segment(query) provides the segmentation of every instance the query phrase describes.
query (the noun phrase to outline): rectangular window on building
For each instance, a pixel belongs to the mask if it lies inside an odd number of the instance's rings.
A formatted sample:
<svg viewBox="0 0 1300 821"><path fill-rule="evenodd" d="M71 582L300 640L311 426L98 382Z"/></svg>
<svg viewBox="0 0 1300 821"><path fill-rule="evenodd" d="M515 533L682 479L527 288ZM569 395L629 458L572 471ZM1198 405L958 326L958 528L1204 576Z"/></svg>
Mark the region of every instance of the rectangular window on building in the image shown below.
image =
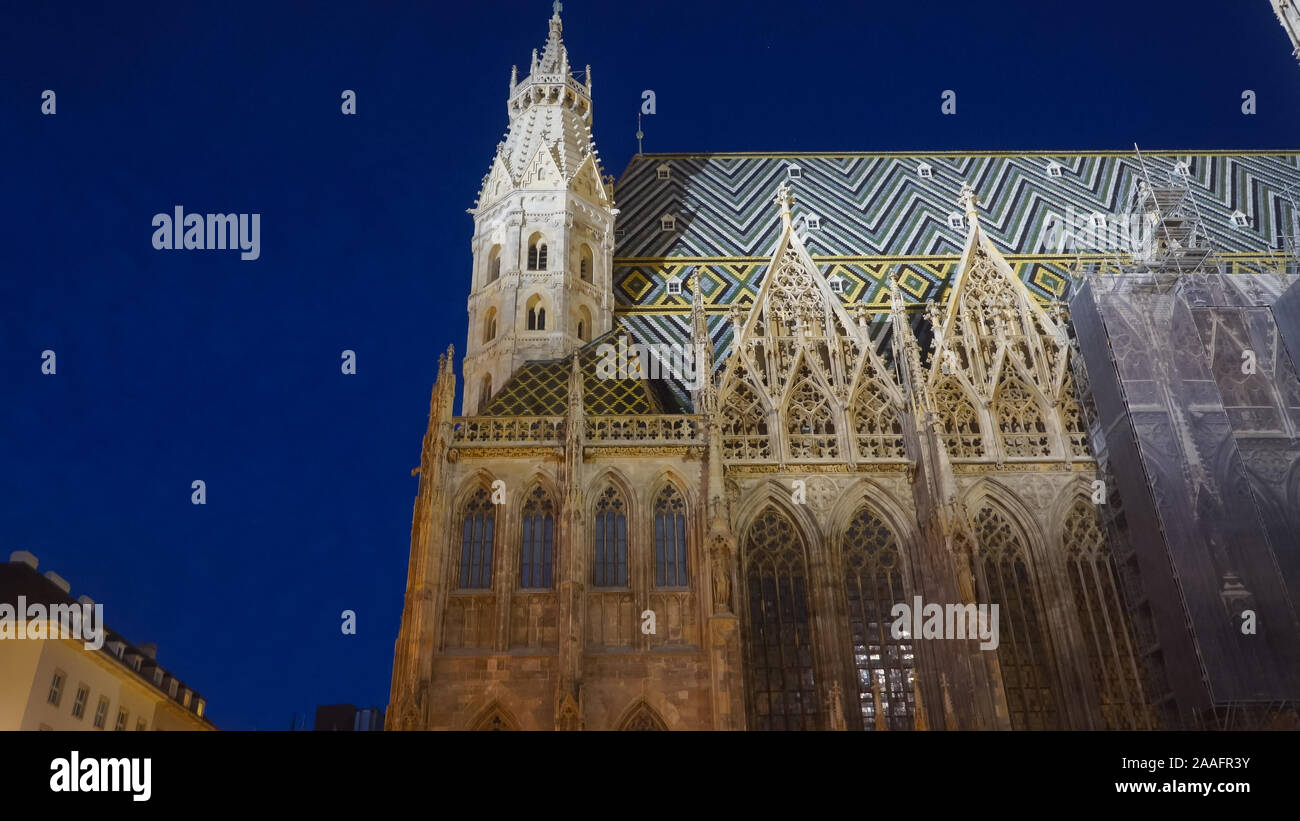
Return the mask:
<svg viewBox="0 0 1300 821"><path fill-rule="evenodd" d="M128 711L124 708L120 708L117 717L115 725L115 731L126 731L129 715Z"/></svg>
<svg viewBox="0 0 1300 821"><path fill-rule="evenodd" d="M48 696L48 702L56 707L60 705L64 683L66 679L66 673L60 670L56 670L53 676Z"/></svg>
<svg viewBox="0 0 1300 821"><path fill-rule="evenodd" d="M101 697L98 703L93 722L93 726L97 729L104 729L105 723L109 708L109 699L106 697Z"/></svg>
<svg viewBox="0 0 1300 821"><path fill-rule="evenodd" d="M147 731L147 722L143 719L138 719L135 729L137 731Z"/></svg>
<svg viewBox="0 0 1300 821"><path fill-rule="evenodd" d="M88 699L89 691L88 687L83 684L78 688L72 708L72 714L74 718L81 719L84 717L84 713Z"/></svg>

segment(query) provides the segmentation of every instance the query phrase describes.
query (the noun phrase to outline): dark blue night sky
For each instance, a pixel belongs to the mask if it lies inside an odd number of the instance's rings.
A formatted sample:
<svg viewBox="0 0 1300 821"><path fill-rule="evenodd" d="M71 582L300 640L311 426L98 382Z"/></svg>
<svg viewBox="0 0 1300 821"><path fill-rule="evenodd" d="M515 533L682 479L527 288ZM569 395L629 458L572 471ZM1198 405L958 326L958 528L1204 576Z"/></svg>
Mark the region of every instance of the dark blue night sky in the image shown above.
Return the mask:
<svg viewBox="0 0 1300 821"><path fill-rule="evenodd" d="M0 239L0 560L23 548L104 606L108 624L136 642L157 641L160 660L208 698L211 719L224 729L288 729L292 715L325 703L386 704L405 581L416 467L437 357L449 344L464 347L472 203L503 131L510 69L544 44L551 2L231 2L0 2ZM575 68L593 65L596 139L609 173L620 174L632 153L642 89L656 91L658 114L645 118L646 151L1001 149L1297 149L1300 132L1300 67L1266 0L914 2L572 2L564 6L565 39ZM153 250L151 219L177 205L196 212L261 213L261 259L241 262L237 252ZM957 117L938 113L943 89L958 92ZM342 89L358 92L357 116L340 114ZM1240 114L1242 89L1258 93L1258 115ZM342 350L357 351L358 375L340 374ZM342 610L357 611L358 635L340 634ZM40 374L44 349L57 351L57 376ZM207 505L189 502L194 479L207 482ZM39 113L44 89L57 92L57 114Z"/></svg>

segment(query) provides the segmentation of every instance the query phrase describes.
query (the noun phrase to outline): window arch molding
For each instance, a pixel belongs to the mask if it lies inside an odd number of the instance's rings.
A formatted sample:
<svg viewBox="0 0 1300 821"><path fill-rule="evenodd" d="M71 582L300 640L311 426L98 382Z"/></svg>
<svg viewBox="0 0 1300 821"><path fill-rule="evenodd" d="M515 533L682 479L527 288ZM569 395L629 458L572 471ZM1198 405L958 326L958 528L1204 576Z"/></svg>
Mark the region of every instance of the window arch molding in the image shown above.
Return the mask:
<svg viewBox="0 0 1300 821"><path fill-rule="evenodd" d="M962 497L976 534L976 596L981 602L999 603L1001 632L998 654L1014 729L1071 729L1073 708L1066 694L1071 671L1076 672L1069 658L1078 631L1060 620L1059 608L1049 605L1070 594L1058 584L1064 565L1063 557L1052 558L1038 520L1015 493L996 480L983 479ZM1006 565L1003 559L1008 542L1016 548L1013 555L1019 560ZM1043 700L1033 691L1045 690L1051 699ZM1022 565L1024 577L1015 568Z"/></svg>
<svg viewBox="0 0 1300 821"><path fill-rule="evenodd" d="M738 610L742 615L741 623L746 682L746 711L751 729L824 729L827 721L825 698L829 683L836 678L826 652L826 637L818 633L820 609L818 576L808 551L818 536L804 525L807 514L795 509L803 506L789 504L787 490L782 497L773 493L770 481L758 504L751 504L740 528Z"/></svg>
<svg viewBox="0 0 1300 821"><path fill-rule="evenodd" d="M644 536L643 501L634 490L635 485L620 471L612 467L602 471L588 484L585 495L583 550L585 555L584 570L585 583L593 587L635 590L641 571L639 561L644 555L642 540ZM598 542L597 528L600 524L597 519L601 498L609 488L614 490L623 507L622 512L626 520L625 531L625 583L595 585L597 576L596 565L598 547L611 545L608 541ZM614 539L613 546L617 553L617 527L611 532Z"/></svg>
<svg viewBox="0 0 1300 821"><path fill-rule="evenodd" d="M690 496L685 490L685 485L673 472L663 471L648 486L651 491L648 501L649 526L648 531L652 539L648 559L651 587L657 589L687 588L691 586L691 575L699 565L694 552L697 541L694 532L696 523Z"/></svg>
<svg viewBox="0 0 1300 821"><path fill-rule="evenodd" d="M498 567L501 559L500 506L491 505L492 484L497 477L481 469L466 479L450 505L450 520L448 554L450 572L446 573L447 583L452 591L492 593L499 579ZM491 521L489 533L486 520L482 531L472 524L466 531L467 517L473 512L478 512ZM481 503L486 498L487 508ZM467 574L466 561L470 564Z"/></svg>
<svg viewBox="0 0 1300 821"><path fill-rule="evenodd" d="M524 298L522 305L522 327L528 331L548 331L549 323L553 322L552 313L550 309L550 301L547 295L540 291L535 291Z"/></svg>
<svg viewBox="0 0 1300 821"><path fill-rule="evenodd" d="M561 577L560 568L561 559L559 534L560 498L547 481L536 475L529 483L520 497L509 501L519 510L518 522L519 528L518 550L511 562L514 589L522 591L537 591L554 590Z"/></svg>

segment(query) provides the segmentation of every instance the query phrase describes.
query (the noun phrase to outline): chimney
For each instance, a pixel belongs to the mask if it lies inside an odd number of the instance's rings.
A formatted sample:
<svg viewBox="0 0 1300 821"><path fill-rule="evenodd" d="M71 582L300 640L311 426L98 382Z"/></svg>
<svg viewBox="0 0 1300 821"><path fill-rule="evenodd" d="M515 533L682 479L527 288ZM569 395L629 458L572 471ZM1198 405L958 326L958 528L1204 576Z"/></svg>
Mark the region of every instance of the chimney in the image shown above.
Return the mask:
<svg viewBox="0 0 1300 821"><path fill-rule="evenodd" d="M11 553L9 557L9 562L15 563L20 562L26 564L34 570L38 568L38 559L34 555L27 551L19 550Z"/></svg>

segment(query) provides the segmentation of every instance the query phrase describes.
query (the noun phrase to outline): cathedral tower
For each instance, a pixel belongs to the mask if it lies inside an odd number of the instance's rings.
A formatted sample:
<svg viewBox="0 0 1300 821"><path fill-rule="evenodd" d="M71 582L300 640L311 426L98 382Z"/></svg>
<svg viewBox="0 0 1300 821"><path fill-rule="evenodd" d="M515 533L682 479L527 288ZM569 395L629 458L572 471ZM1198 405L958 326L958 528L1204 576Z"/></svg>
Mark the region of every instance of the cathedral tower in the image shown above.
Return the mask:
<svg viewBox="0 0 1300 821"><path fill-rule="evenodd" d="M464 368L464 414L478 413L498 388L526 361L560 358L613 327L612 269L614 215L611 181L603 179L592 133L591 71L589 65L581 82L571 73L557 1L544 50L533 52L529 74L521 83L513 67L507 106L509 129L492 162L474 208L473 265L468 309L469 327Z"/></svg>

